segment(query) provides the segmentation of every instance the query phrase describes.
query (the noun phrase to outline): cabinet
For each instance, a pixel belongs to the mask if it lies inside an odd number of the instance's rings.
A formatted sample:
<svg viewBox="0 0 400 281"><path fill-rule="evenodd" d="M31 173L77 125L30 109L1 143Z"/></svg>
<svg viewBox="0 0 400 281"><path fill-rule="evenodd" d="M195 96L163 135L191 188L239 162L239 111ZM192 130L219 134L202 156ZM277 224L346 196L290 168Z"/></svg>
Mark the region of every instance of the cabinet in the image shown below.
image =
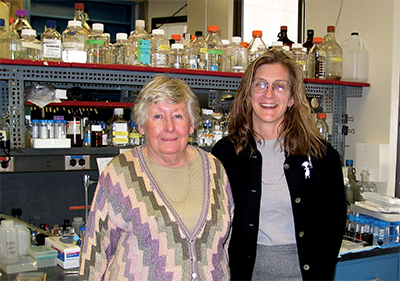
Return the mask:
<svg viewBox="0 0 400 281"><path fill-rule="evenodd" d="M24 88L33 83L50 83L61 89L65 89L78 86L84 89L91 89L117 91L120 93L120 102L133 102L135 98L134 93L138 91L156 75L161 74L171 75L185 81L194 91L198 96L201 104L206 99L206 107L229 110L230 100L223 98L227 95L233 96L240 83L242 74L234 73L173 69L131 66L126 65L88 64L1 59L0 64L0 79L1 101L0 116L4 116L9 111L11 123L11 148L25 148L25 142L24 109L25 105L24 94ZM355 83L340 81L305 79L307 97L316 101L314 108L316 112L332 113L331 136L331 142L344 158L345 135L347 134L346 97L361 97L365 87L370 87L365 83Z"/></svg>

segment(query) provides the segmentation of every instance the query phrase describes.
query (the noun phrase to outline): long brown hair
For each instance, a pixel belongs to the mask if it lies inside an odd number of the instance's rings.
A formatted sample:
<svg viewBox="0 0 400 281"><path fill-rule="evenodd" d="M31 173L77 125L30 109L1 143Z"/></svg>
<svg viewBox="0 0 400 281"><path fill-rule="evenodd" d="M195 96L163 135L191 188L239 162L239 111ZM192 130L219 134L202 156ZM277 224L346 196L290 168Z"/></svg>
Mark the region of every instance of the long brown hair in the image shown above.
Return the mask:
<svg viewBox="0 0 400 281"><path fill-rule="evenodd" d="M243 76L235 97L230 109L230 119L228 125L229 130L228 137L235 145L235 150L238 155L242 152L249 146L252 152L256 149L249 143L249 136L252 135L256 141L260 141L260 136L254 131L253 127L252 108L248 101L251 96L251 85L256 70L262 65L279 63L288 70L291 86L292 84L291 93L294 99L294 105L285 112L284 119L280 125L278 140L281 146L287 154L322 156L326 150L323 140L314 124L309 103L306 97L302 71L295 61L282 51L273 50L269 50L252 62L246 70Z"/></svg>

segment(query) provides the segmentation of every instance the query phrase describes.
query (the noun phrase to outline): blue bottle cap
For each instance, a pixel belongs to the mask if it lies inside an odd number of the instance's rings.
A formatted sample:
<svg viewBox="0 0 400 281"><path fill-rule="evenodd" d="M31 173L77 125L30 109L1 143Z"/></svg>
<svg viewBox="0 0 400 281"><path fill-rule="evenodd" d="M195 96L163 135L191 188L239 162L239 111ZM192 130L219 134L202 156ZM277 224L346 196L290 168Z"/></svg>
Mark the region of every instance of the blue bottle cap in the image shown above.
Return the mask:
<svg viewBox="0 0 400 281"><path fill-rule="evenodd" d="M0 21L0 26L5 26L5 20L1 18Z"/></svg>
<svg viewBox="0 0 400 281"><path fill-rule="evenodd" d="M353 165L353 160L348 160L350 159L346 160L346 165Z"/></svg>
<svg viewBox="0 0 400 281"><path fill-rule="evenodd" d="M56 26L56 21L54 20L47 20L46 22L46 26L50 28L55 28Z"/></svg>

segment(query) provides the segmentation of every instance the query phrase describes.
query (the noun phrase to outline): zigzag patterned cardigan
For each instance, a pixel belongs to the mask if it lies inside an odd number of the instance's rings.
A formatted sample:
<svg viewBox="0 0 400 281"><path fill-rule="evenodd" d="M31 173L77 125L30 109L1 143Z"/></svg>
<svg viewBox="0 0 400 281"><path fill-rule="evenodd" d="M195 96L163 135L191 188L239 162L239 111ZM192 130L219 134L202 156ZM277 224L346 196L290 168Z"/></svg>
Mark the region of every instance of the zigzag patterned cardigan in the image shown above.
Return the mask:
<svg viewBox="0 0 400 281"><path fill-rule="evenodd" d="M233 202L229 183L224 169L220 161L210 154L194 147L201 155L204 173L204 200L199 222L192 233L190 233L160 191L144 159L141 146L119 155L113 159L100 176L90 212L82 249L81 256L79 280L230 280L227 250L230 238L230 230L233 213Z"/></svg>

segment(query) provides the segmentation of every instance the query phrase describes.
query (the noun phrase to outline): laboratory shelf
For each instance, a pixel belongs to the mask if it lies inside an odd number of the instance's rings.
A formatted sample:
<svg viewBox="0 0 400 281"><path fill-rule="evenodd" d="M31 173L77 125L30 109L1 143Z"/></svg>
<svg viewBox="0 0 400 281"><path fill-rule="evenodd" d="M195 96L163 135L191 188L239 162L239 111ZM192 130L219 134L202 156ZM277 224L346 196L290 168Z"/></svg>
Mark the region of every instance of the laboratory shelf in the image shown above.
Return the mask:
<svg viewBox="0 0 400 281"><path fill-rule="evenodd" d="M24 109L26 105L24 95L24 88L34 83L51 84L60 89L68 89L74 87L99 91L117 91L120 98L121 103L100 103L82 102L82 107L92 107L106 108L121 107L130 108L136 98L135 94L156 75L162 74L181 79L187 83L198 96L206 95L208 108L229 110L231 102L239 85L243 74L239 73L163 68L156 68L145 66L115 65L109 64L89 64L43 61L18 60L0 59L0 98L1 102L0 116L10 115L11 125L11 145L13 149L25 148L25 138ZM344 156L345 137L348 131L346 109L347 97L362 97L363 93L370 85L366 83L358 83L345 81L329 80L305 79L305 84L307 96L315 113L323 112L331 114L331 129L330 140L332 144L339 152L342 157ZM62 106L80 106L79 103L71 101L63 101ZM58 104L51 104L52 107Z"/></svg>

